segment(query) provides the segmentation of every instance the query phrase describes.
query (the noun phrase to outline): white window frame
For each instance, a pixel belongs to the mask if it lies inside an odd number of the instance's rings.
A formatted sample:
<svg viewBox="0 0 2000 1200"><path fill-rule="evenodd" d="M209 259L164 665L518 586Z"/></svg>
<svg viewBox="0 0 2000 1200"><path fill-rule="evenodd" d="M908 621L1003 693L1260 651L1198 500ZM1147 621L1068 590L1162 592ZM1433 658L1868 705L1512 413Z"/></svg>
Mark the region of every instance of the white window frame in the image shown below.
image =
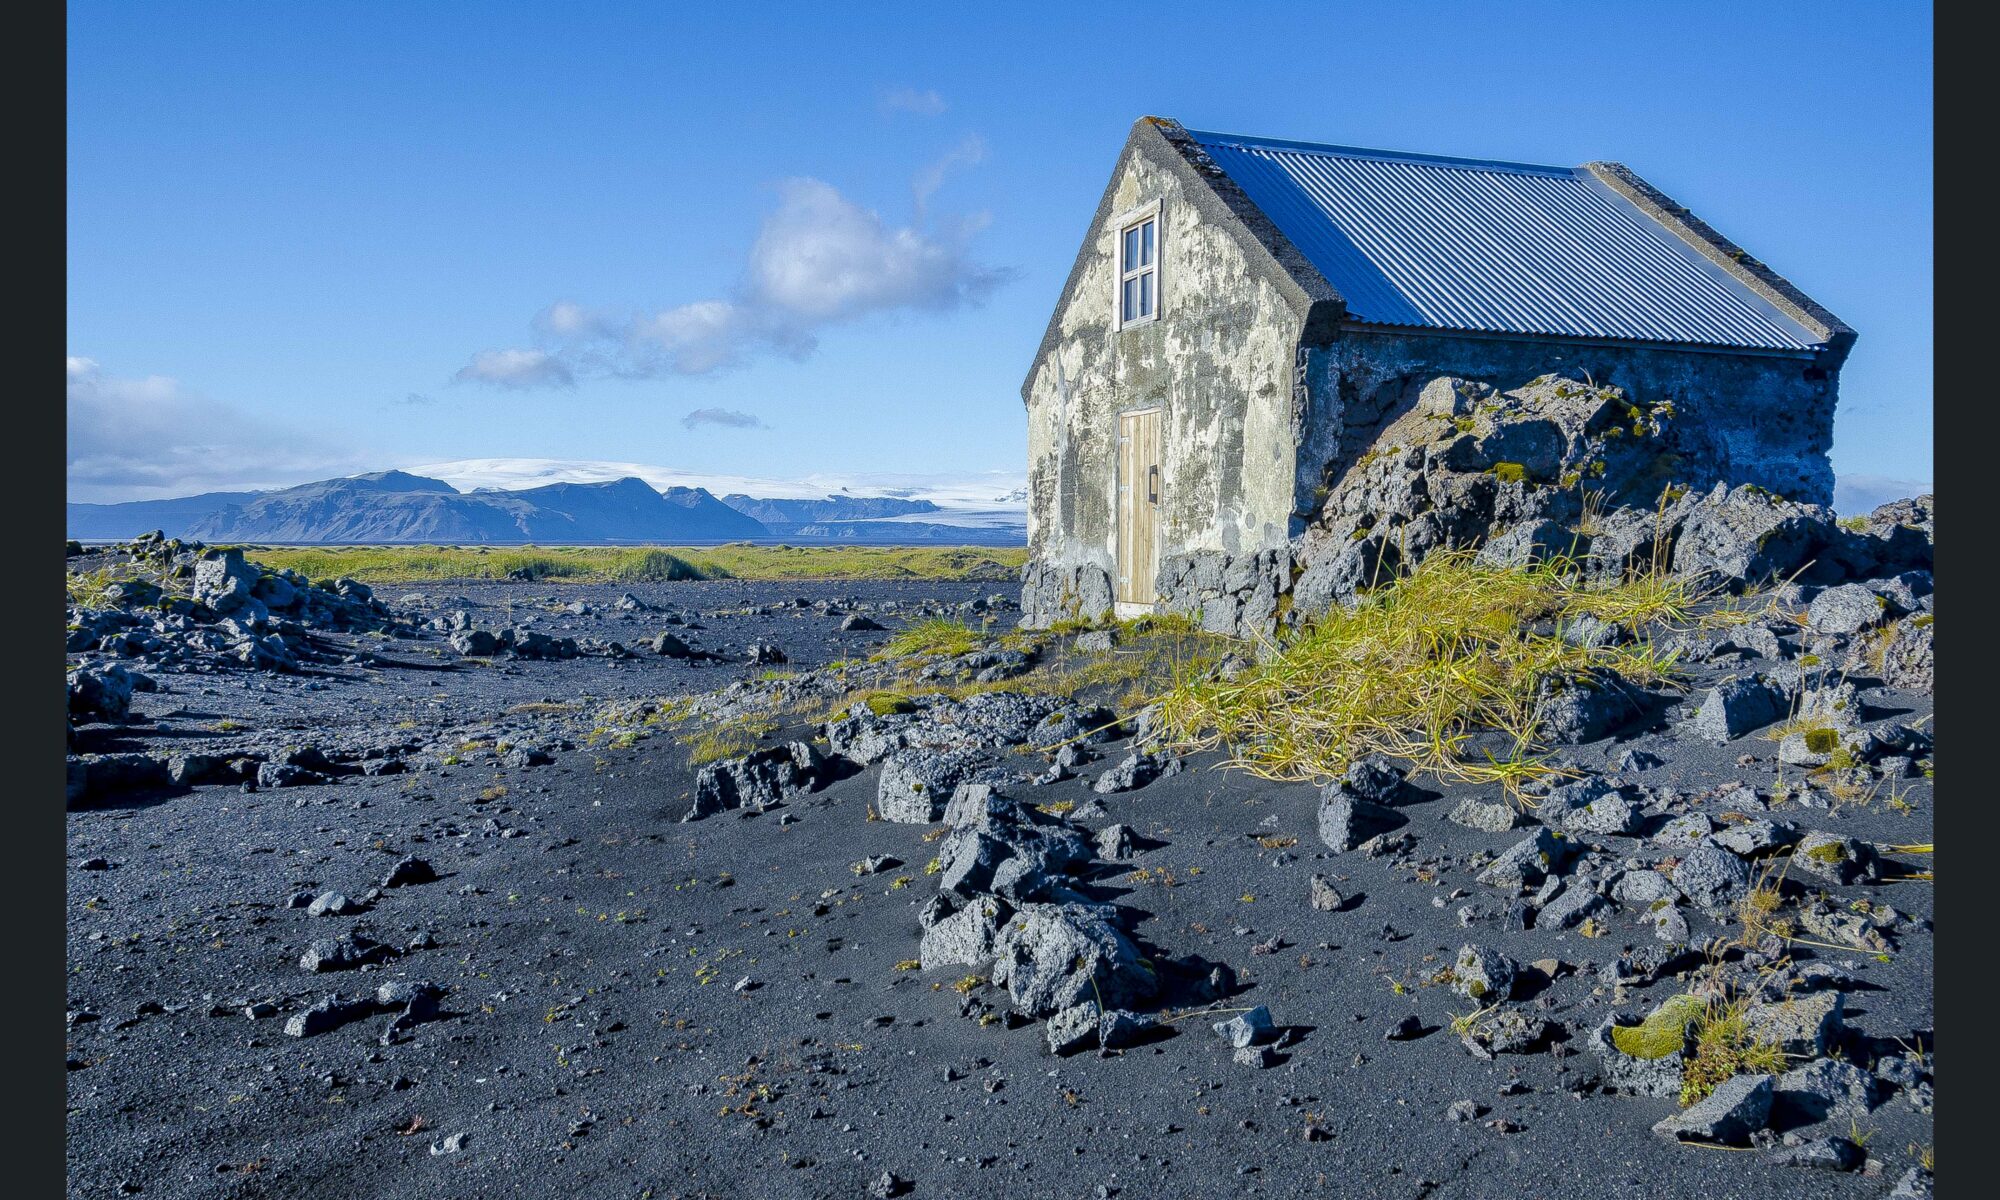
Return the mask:
<svg viewBox="0 0 2000 1200"><path fill-rule="evenodd" d="M1163 310L1164 298L1163 280L1164 240L1163 204L1156 199L1120 214L1110 225L1113 234L1112 325L1114 331L1158 321ZM1123 314L1123 286L1128 278L1138 278L1148 274L1152 277L1152 312L1127 321ZM1129 268L1124 260L1125 233L1150 221L1153 226L1153 252L1150 264L1137 268Z"/></svg>

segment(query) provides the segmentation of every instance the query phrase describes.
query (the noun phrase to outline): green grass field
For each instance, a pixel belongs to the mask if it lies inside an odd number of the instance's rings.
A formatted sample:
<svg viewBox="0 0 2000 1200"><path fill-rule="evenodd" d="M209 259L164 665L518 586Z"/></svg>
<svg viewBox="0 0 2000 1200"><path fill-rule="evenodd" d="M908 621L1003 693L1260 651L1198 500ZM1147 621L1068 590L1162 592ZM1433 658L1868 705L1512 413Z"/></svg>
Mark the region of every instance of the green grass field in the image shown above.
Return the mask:
<svg viewBox="0 0 2000 1200"><path fill-rule="evenodd" d="M730 578L759 581L830 579L1016 579L1027 552L1022 547L763 546L738 543L706 548L409 546L243 547L247 557L275 568L296 570L315 580L346 576L369 583L403 583L451 579L504 579L519 571L539 581L590 583Z"/></svg>

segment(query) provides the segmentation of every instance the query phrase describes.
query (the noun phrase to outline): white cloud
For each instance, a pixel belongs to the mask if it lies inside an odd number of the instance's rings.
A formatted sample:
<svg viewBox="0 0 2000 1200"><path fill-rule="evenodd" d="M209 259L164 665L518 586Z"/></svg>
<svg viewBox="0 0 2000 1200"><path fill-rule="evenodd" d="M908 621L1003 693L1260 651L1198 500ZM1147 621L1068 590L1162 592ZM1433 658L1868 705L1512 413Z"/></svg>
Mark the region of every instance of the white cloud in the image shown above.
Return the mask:
<svg viewBox="0 0 2000 1200"><path fill-rule="evenodd" d="M881 89L878 98L879 109L885 114L904 112L925 116L934 116L942 114L948 106L942 96L934 89L919 89L905 86Z"/></svg>
<svg viewBox="0 0 2000 1200"><path fill-rule="evenodd" d="M967 242L984 220L929 223L923 212L950 170L980 162L985 144L971 136L912 180L918 218L909 225L894 226L819 179L799 177L778 184L779 206L767 216L749 253L743 278L729 297L700 300L624 319L566 300L553 303L530 321L543 346L482 351L454 378L519 389L573 386L580 376L638 379L705 374L743 364L759 353L803 359L816 350L821 329L876 314L907 311L942 312L980 303L1012 273L979 265L969 255Z"/></svg>
<svg viewBox="0 0 2000 1200"><path fill-rule="evenodd" d="M303 478L322 478L364 468L357 455L346 449L319 443L183 389L174 379L158 376L135 378L107 376L91 358L67 357L67 490L70 501L91 502L166 497L213 490L248 490L292 484Z"/></svg>
<svg viewBox="0 0 2000 1200"><path fill-rule="evenodd" d="M553 354L539 349L510 348L477 352L471 362L455 374L454 380L483 382L506 388L523 389L553 386L569 387L574 385L574 376L569 366Z"/></svg>
<svg viewBox="0 0 2000 1200"><path fill-rule="evenodd" d="M762 338L757 313L740 303L723 300L697 301L631 320L622 346L608 348L616 361L622 348L622 365L612 367L612 373L626 377L651 377L664 374L703 374L742 363L744 350ZM810 353L811 342L803 348Z"/></svg>
<svg viewBox="0 0 2000 1200"><path fill-rule="evenodd" d="M822 181L802 177L782 184L780 208L765 223L750 258L750 298L777 314L807 325L843 321L874 312L905 308L941 311L982 300L1006 275L971 263L960 240L910 226L893 228Z"/></svg>
<svg viewBox="0 0 2000 1200"><path fill-rule="evenodd" d="M561 339L614 336L619 328L615 318L564 299L551 305L533 318L532 325L537 333Z"/></svg>

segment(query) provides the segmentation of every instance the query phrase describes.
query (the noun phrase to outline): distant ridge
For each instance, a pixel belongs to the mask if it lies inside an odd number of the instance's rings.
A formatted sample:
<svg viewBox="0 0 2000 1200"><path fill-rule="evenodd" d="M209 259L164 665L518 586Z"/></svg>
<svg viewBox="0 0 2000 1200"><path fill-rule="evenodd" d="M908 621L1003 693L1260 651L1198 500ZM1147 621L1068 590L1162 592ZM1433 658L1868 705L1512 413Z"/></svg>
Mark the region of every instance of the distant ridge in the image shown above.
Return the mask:
<svg viewBox="0 0 2000 1200"><path fill-rule="evenodd" d="M248 502L263 494L258 492L213 492L177 498L106 504L90 503L69 503L66 516L67 537L86 540L128 539L155 528L179 537L198 520L223 508Z"/></svg>
<svg viewBox="0 0 2000 1200"><path fill-rule="evenodd" d="M667 497L636 478L589 484L561 483L511 492L485 491L463 494L440 480L392 471L308 484L263 494L246 502L228 505L192 523L184 535L202 541L268 541L302 543L468 543L705 540L759 536L763 526L696 488Z"/></svg>
<svg viewBox="0 0 2000 1200"><path fill-rule="evenodd" d="M833 495L822 498L760 498L736 492L720 499L703 487L671 486L662 491L638 477L547 484L511 490L484 487L464 493L443 480L396 469L259 492L220 492L173 499L67 506L68 536L86 540L126 539L157 528L172 536L208 542L256 542L302 544L499 544L686 543L744 541L871 543L1019 544L1025 530L946 509L931 500L886 496Z"/></svg>

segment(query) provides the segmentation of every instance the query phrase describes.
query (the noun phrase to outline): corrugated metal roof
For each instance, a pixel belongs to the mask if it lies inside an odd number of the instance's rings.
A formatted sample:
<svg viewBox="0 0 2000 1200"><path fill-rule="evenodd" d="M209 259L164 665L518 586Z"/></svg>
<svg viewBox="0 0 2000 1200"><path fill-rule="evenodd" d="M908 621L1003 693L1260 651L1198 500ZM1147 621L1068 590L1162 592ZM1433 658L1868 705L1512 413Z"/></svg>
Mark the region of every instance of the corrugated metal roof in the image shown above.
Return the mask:
<svg viewBox="0 0 2000 1200"><path fill-rule="evenodd" d="M1583 169L1454 159L1191 131L1187 131L1346 300L1350 319L1369 324L1510 333L1559 335L1775 349L1804 349L1821 345L1820 338L1732 277Z"/></svg>

